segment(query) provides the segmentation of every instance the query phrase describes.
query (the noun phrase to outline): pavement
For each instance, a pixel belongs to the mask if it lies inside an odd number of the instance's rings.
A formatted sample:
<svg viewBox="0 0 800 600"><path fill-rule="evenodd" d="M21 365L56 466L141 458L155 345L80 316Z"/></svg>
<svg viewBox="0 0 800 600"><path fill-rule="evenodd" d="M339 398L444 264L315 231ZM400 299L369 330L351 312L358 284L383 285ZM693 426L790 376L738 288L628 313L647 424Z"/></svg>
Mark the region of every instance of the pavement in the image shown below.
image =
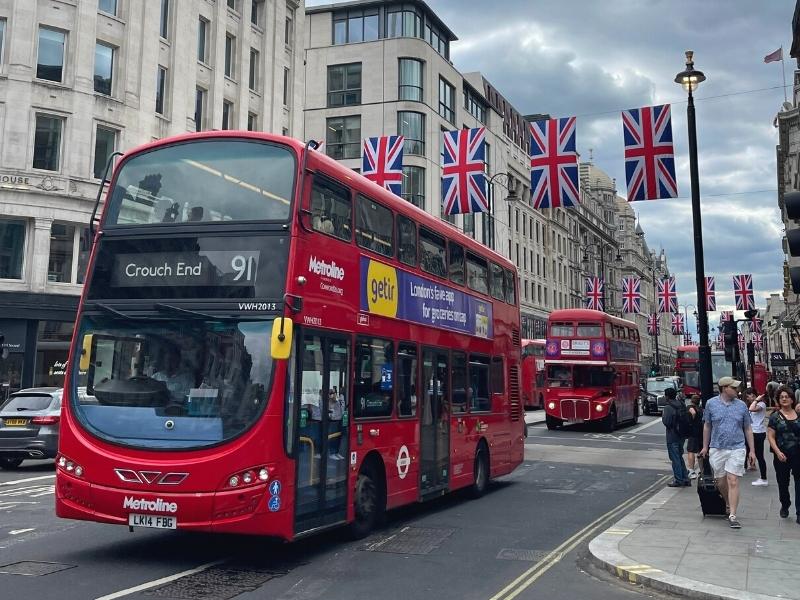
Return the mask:
<svg viewBox="0 0 800 600"><path fill-rule="evenodd" d="M790 518L779 518L778 492L771 463L767 474L773 476L768 487L756 487L751 485L758 475L749 470L741 481L741 497L737 516L742 524L742 529L732 530L723 517L703 517L696 488L666 488L658 492L622 519L590 542L589 549L594 561L624 580L682 596L707 599L763 600L781 598L800 599L800 589L794 576L797 558L800 554L800 526L795 522L794 507L790 510Z"/></svg>
<svg viewBox="0 0 800 600"><path fill-rule="evenodd" d="M533 425L539 423L545 422L545 411L540 409L541 410L532 410L526 411L525 416L525 422L529 425Z"/></svg>

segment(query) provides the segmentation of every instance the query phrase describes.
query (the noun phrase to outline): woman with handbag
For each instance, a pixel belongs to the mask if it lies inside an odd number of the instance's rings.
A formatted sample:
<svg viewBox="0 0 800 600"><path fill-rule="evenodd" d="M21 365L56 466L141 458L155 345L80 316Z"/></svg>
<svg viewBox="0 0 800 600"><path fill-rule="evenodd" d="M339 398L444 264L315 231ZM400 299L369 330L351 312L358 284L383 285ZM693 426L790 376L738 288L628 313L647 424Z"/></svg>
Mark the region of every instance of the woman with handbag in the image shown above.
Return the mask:
<svg viewBox="0 0 800 600"><path fill-rule="evenodd" d="M774 456L774 465L778 487L781 506L780 515L783 519L788 517L791 504L789 489L790 477L794 478L796 521L800 525L800 424L796 410L796 404L794 395L786 386L781 386L776 393L778 408L770 417L767 433L767 437Z"/></svg>

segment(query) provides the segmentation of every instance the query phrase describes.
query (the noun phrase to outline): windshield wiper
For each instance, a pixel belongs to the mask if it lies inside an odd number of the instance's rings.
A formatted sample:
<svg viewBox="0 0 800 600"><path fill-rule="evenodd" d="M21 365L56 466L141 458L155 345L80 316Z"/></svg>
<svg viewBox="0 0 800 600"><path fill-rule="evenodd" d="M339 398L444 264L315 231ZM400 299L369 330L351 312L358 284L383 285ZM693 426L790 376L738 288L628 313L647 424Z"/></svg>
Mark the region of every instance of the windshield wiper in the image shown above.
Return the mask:
<svg viewBox="0 0 800 600"><path fill-rule="evenodd" d="M232 320L231 317L222 317L198 311L177 307L169 304L159 303L154 304L154 308L160 312L166 312L178 315L189 316L194 318L201 319L221 321Z"/></svg>
<svg viewBox="0 0 800 600"><path fill-rule="evenodd" d="M107 314L118 318L136 320L154 320L150 317L142 315L129 315L100 302L92 302L91 304L87 304L86 307L89 310L96 309Z"/></svg>

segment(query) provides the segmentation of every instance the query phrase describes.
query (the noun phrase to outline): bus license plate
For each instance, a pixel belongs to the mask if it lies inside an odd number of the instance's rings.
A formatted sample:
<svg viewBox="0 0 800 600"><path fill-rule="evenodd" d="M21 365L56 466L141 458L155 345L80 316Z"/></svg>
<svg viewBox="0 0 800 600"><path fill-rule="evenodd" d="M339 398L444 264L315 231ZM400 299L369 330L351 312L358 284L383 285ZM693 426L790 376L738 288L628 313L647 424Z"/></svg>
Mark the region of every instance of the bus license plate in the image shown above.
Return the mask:
<svg viewBox="0 0 800 600"><path fill-rule="evenodd" d="M579 419L575 419L567 420L566 423L567 425L582 424L586 421L585 420L580 418Z"/></svg>
<svg viewBox="0 0 800 600"><path fill-rule="evenodd" d="M129 514L129 526L166 529L176 529L176 517L141 514Z"/></svg>

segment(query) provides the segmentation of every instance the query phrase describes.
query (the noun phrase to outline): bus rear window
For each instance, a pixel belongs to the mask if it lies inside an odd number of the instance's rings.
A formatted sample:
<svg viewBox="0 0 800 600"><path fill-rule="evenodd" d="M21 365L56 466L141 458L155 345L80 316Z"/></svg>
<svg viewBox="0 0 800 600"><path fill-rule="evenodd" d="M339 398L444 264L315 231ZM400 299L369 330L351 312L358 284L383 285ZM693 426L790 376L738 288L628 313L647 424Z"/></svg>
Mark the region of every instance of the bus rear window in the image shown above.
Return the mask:
<svg viewBox="0 0 800 600"><path fill-rule="evenodd" d="M247 140L216 139L176 144L155 149L133 157L123 163L112 191L105 224L109 226L244 221L286 221L289 217L296 168L294 156L288 149L272 144Z"/></svg>
<svg viewBox="0 0 800 600"><path fill-rule="evenodd" d="M550 325L550 332L551 336L556 337L571 337L574 333L574 328L572 323L561 323L555 322Z"/></svg>
<svg viewBox="0 0 800 600"><path fill-rule="evenodd" d="M579 337L602 337L603 333L602 327L600 324L586 323L578 323L576 335Z"/></svg>

